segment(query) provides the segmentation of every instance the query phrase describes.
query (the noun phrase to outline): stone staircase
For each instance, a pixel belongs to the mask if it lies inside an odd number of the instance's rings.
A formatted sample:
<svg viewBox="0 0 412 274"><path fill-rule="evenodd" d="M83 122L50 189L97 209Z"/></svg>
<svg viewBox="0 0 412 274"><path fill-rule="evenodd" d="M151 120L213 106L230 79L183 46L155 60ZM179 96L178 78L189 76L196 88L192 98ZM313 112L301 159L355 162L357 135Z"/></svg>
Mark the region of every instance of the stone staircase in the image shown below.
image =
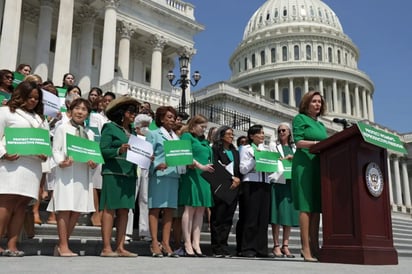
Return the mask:
<svg viewBox="0 0 412 274"><path fill-rule="evenodd" d="M20 244L21 249L25 251L27 255L52 255L53 249L57 242L57 229L56 225L44 224L35 226L36 236L32 239L23 238ZM78 225L75 229L71 238L70 244L74 252L78 252L82 255L99 255L102 247L100 228L86 225ZM410 214L392 213L392 221L394 244L399 257L412 257L412 219ZM150 243L143 241L133 241L128 244L128 249L141 255L145 255L150 256ZM290 239L289 248L294 255L299 254L300 246L299 228L292 228ZM210 245L210 234L207 230L207 226L205 223L201 237L202 250L206 254L211 254ZM235 253L235 247L236 243L234 231L234 225L229 238L229 246L232 252ZM273 245L271 226L269 227L268 240L269 244L267 248L271 249ZM79 221L80 224L89 224L88 215L83 215ZM322 239L322 230L320 233L320 239ZM113 239L115 234L114 230Z"/></svg>

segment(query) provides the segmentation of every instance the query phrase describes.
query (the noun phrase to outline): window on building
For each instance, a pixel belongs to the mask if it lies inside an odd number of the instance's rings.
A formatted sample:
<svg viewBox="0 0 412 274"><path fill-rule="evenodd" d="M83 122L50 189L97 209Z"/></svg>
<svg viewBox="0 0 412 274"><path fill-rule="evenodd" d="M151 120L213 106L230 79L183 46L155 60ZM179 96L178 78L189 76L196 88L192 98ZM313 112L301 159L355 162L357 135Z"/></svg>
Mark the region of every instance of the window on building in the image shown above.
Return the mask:
<svg viewBox="0 0 412 274"><path fill-rule="evenodd" d="M55 53L56 47L56 37L52 36L50 40L49 51Z"/></svg>
<svg viewBox="0 0 412 274"><path fill-rule="evenodd" d="M271 48L271 63L276 63L276 48Z"/></svg>
<svg viewBox="0 0 412 274"><path fill-rule="evenodd" d="M322 47L320 46L317 47L317 52L318 60L319 62L323 61Z"/></svg>
<svg viewBox="0 0 412 274"><path fill-rule="evenodd" d="M299 46L297 45L295 45L294 48L294 60L299 60L300 58L299 50Z"/></svg>
<svg viewBox="0 0 412 274"><path fill-rule="evenodd" d="M282 103L289 104L289 92L288 88L283 88L282 91Z"/></svg>
<svg viewBox="0 0 412 274"><path fill-rule="evenodd" d="M312 59L311 56L311 47L310 45L306 45L306 60L310 60Z"/></svg>
<svg viewBox="0 0 412 274"><path fill-rule="evenodd" d="M345 65L348 65L348 53L345 53Z"/></svg>
<svg viewBox="0 0 412 274"><path fill-rule="evenodd" d="M144 77L146 78L144 78L146 83L151 83L151 67L149 66L145 66L145 73Z"/></svg>
<svg viewBox="0 0 412 274"><path fill-rule="evenodd" d="M252 54L252 58L251 56L252 60L251 58L252 65L252 68L255 68L256 64L256 59L255 54Z"/></svg>
<svg viewBox="0 0 412 274"><path fill-rule="evenodd" d="M277 7L275 10L274 17L277 18L279 14Z"/></svg>
<svg viewBox="0 0 412 274"><path fill-rule="evenodd" d="M341 52L339 49L337 52L338 64L341 64Z"/></svg>
<svg viewBox="0 0 412 274"><path fill-rule="evenodd" d="M310 16L313 17L315 16L315 12L314 11L313 6L310 6Z"/></svg>
<svg viewBox="0 0 412 274"><path fill-rule="evenodd" d="M261 64L262 66L265 65L265 52L263 49L260 53Z"/></svg>
<svg viewBox="0 0 412 274"><path fill-rule="evenodd" d="M295 16L297 15L297 10L295 5L293 5L292 8L292 15Z"/></svg>
<svg viewBox="0 0 412 274"><path fill-rule="evenodd" d="M247 58L245 58L244 61L244 71L247 71L248 67L247 62Z"/></svg>
<svg viewBox="0 0 412 274"><path fill-rule="evenodd" d="M266 18L266 20L270 20L270 13L267 13Z"/></svg>
<svg viewBox="0 0 412 274"><path fill-rule="evenodd" d="M238 62L238 72L241 72L241 62Z"/></svg>
<svg viewBox="0 0 412 274"><path fill-rule="evenodd" d="M287 46L283 46L282 49L282 59L283 61L287 61L288 59L288 57Z"/></svg>
<svg viewBox="0 0 412 274"><path fill-rule="evenodd" d="M283 16L286 17L287 15L287 9L288 8L284 7L283 12Z"/></svg>
<svg viewBox="0 0 412 274"><path fill-rule="evenodd" d="M270 99L274 100L275 98L275 90L273 89L271 89L269 93L270 95Z"/></svg>
<svg viewBox="0 0 412 274"><path fill-rule="evenodd" d="M333 62L332 49L331 47L328 47L328 62L332 63Z"/></svg>

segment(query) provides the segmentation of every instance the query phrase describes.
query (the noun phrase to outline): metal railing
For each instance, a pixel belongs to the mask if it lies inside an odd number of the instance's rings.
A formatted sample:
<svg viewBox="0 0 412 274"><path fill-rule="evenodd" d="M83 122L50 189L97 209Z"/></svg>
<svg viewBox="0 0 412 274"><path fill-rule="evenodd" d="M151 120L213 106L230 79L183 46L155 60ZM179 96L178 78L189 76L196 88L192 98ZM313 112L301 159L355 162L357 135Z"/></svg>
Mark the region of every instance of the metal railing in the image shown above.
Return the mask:
<svg viewBox="0 0 412 274"><path fill-rule="evenodd" d="M192 117L198 114L204 115L208 120L210 122L215 123L221 125L226 125L231 127L234 129L242 131L247 131L251 125L251 121L250 116L233 110L227 109L221 107L195 101L191 101L184 109L179 104L179 110L185 111Z"/></svg>

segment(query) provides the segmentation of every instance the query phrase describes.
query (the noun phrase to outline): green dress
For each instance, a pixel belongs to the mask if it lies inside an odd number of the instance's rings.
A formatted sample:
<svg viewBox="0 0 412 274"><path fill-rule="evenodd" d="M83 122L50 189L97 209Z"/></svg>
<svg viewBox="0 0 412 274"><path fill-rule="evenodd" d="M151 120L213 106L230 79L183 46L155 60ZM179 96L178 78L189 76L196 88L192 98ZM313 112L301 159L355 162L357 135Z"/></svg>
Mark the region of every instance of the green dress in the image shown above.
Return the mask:
<svg viewBox="0 0 412 274"><path fill-rule="evenodd" d="M295 209L296 209L302 212L312 212L321 213L321 195L320 172L320 163L319 156L310 153L308 148L298 148L295 153L292 164L292 196ZM293 120L293 134L295 142L297 143L302 140L307 140L320 141L328 138L325 126L319 121L315 120L304 114L297 114Z"/></svg>
<svg viewBox="0 0 412 274"><path fill-rule="evenodd" d="M197 168L193 169L187 168L186 173L181 176L179 187L178 202L179 206L205 207L209 207L213 206L210 185L201 175L202 171ZM181 135L181 140L190 140L192 144L192 150L194 159L203 165L212 163L212 150L208 142L205 138L201 138L194 136L190 133L187 132Z"/></svg>
<svg viewBox="0 0 412 274"><path fill-rule="evenodd" d="M135 203L135 196L137 173L137 166L134 164L126 160L126 152L118 156L118 150L122 144L127 143L129 138L121 127L113 122L104 125L102 129L100 145L102 155L105 162L102 167L102 173L103 179L99 210L107 209L111 210L116 209L134 209Z"/></svg>
<svg viewBox="0 0 412 274"><path fill-rule="evenodd" d="M272 185L271 196L272 194L271 203L271 218L270 223L275 224L287 226L291 226L295 227L299 226L299 213L294 207L292 198L291 185L291 180L287 179L285 184L274 183ZM289 155L293 155L293 151L290 146L287 145L282 147L285 156Z"/></svg>

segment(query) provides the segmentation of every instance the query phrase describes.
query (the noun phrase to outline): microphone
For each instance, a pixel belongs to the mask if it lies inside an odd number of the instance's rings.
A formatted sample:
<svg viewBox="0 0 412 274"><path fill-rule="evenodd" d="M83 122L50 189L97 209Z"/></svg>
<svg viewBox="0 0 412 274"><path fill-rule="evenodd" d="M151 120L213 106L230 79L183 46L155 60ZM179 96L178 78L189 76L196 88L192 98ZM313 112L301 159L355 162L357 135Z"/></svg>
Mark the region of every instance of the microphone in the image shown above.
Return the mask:
<svg viewBox="0 0 412 274"><path fill-rule="evenodd" d="M349 128L352 124L345 119L335 118L334 117L333 122L336 123L340 124L342 125L344 129Z"/></svg>

